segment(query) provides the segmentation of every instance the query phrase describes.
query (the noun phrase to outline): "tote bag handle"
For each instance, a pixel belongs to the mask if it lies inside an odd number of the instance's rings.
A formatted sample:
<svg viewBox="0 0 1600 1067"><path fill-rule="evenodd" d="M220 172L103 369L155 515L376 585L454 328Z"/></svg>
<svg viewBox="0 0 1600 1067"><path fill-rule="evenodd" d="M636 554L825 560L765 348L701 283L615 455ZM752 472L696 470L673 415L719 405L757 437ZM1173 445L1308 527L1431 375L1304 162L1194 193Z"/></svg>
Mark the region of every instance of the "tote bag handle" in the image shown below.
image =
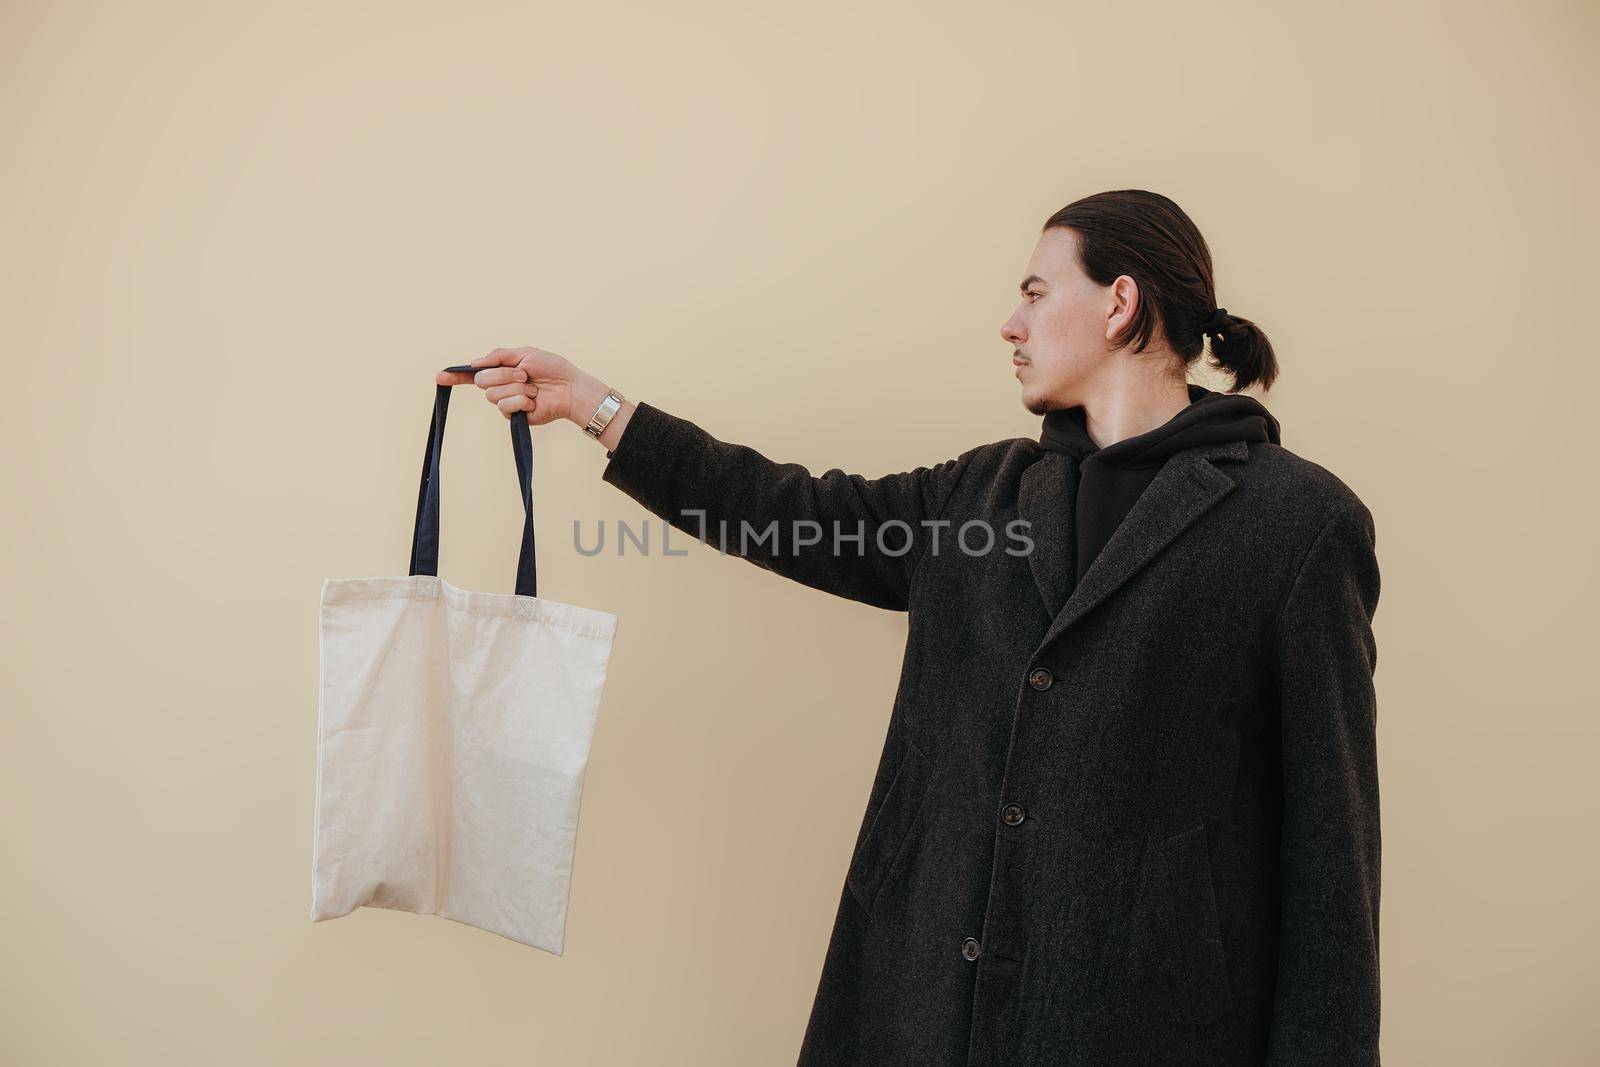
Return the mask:
<svg viewBox="0 0 1600 1067"><path fill-rule="evenodd" d="M438 385L420 484L409 574L438 576L440 518L440 459L451 389L450 385ZM510 419L510 431L525 519L519 556L515 592L521 596L536 597L536 566L531 484L532 470L532 442L526 412L519 410ZM449 372L473 373L479 369L469 365L446 367Z"/></svg>

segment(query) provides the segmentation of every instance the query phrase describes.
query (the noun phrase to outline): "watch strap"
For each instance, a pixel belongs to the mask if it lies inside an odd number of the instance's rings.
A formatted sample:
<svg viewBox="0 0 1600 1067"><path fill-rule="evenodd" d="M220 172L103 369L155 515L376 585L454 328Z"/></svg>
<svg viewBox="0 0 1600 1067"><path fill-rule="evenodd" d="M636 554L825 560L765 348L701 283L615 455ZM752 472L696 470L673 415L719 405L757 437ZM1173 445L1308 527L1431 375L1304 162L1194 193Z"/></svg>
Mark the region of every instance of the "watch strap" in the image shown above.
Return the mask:
<svg viewBox="0 0 1600 1067"><path fill-rule="evenodd" d="M626 398L618 391L611 389L599 405L594 415L584 428L584 432L592 437L599 438Z"/></svg>

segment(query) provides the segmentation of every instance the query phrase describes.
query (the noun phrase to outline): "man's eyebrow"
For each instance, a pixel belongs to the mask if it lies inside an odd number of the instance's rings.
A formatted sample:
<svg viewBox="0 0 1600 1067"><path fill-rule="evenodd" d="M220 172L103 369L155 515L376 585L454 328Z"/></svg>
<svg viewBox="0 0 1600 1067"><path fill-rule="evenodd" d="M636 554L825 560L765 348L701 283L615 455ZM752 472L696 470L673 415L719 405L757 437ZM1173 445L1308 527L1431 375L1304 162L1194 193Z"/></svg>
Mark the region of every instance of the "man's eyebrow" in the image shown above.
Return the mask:
<svg viewBox="0 0 1600 1067"><path fill-rule="evenodd" d="M1019 291L1025 292L1030 285L1036 282L1045 282L1045 279L1035 274L1029 276L1019 284Z"/></svg>

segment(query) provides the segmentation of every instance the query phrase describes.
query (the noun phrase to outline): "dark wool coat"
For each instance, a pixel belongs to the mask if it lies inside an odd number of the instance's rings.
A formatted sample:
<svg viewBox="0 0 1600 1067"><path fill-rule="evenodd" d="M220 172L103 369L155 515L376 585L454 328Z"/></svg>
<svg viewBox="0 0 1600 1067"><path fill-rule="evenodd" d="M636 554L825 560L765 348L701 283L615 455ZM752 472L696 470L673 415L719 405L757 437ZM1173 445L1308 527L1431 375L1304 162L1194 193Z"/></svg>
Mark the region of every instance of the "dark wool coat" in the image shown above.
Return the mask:
<svg viewBox="0 0 1600 1067"><path fill-rule="evenodd" d="M1371 622L1379 595L1373 516L1352 490L1326 469L1270 442L1204 444L1172 455L1074 587L1072 459L1026 438L991 442L931 467L875 478L776 462L646 403L638 404L602 476L673 526L807 587L908 614L909 638L885 744L847 874L799 1061L803 1065L1378 1064L1380 839ZM974 518L990 526L996 546L975 526L960 547L954 535ZM1014 534L1013 519L1026 520L1031 553Z"/></svg>

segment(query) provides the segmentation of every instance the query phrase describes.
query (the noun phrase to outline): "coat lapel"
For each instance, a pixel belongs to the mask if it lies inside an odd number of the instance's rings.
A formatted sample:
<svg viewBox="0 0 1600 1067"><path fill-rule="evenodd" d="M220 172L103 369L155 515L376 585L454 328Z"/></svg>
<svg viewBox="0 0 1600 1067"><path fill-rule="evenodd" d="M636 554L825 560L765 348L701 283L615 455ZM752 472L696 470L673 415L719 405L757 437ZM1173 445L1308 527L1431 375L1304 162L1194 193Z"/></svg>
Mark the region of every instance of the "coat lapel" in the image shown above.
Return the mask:
<svg viewBox="0 0 1600 1067"><path fill-rule="evenodd" d="M1056 451L1045 451L1043 456L1024 470L1019 483L1017 515L1029 524L1027 532L1034 542L1028 560L1039 593L1051 618L1059 613L1069 594L1075 566L1075 539L1074 494L1068 486L1076 484L1076 459Z"/></svg>
<svg viewBox="0 0 1600 1067"><path fill-rule="evenodd" d="M1019 486L1018 517L1027 520L1034 546L1028 560L1040 595L1053 620L1040 646L1046 646L1075 621L1122 586L1150 560L1234 488L1236 481L1214 464L1220 461L1243 461L1249 456L1246 442L1239 440L1187 449L1171 456L1140 496L1075 589L1071 588L1074 569L1075 524L1073 518L1075 459L1049 450L1023 473Z"/></svg>

